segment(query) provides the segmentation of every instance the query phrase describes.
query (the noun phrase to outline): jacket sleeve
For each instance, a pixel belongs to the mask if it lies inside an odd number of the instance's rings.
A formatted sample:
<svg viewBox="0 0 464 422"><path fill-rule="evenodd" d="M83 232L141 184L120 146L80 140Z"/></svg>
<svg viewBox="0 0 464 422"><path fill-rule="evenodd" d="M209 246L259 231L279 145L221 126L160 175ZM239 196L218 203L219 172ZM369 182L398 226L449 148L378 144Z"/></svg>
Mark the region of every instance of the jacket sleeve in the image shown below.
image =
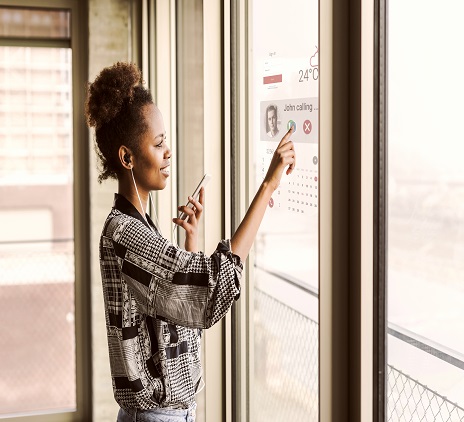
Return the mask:
<svg viewBox="0 0 464 422"><path fill-rule="evenodd" d="M230 241L221 241L212 255L207 257L204 253L192 253L175 246L167 240L145 226L142 222L130 217L121 216L113 226L114 230L111 237L123 281L125 281L135 300L144 313L173 323L193 328L209 328L223 317L240 294L240 280L243 267L239 257L233 254L230 247Z"/></svg>

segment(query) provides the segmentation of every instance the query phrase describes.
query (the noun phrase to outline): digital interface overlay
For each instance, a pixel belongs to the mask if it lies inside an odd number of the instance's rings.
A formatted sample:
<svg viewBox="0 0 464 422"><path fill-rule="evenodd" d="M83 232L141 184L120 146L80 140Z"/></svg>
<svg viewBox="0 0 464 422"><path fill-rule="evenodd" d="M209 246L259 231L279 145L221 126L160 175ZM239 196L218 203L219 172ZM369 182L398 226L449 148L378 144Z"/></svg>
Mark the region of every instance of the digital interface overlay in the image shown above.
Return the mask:
<svg viewBox="0 0 464 422"><path fill-rule="evenodd" d="M252 105L254 174L255 188L259 187L266 173L276 147L291 125L295 127L292 136L296 154L296 166L291 175L284 175L279 187L272 196L255 245L256 266L261 269L283 275L300 283L317 288L318 282L318 265L319 155L319 122L318 3L314 0L288 0L285 9L300 12L292 15L290 25L281 2L260 0L253 2L253 14L260 17L253 22L253 45L252 58L253 88Z"/></svg>

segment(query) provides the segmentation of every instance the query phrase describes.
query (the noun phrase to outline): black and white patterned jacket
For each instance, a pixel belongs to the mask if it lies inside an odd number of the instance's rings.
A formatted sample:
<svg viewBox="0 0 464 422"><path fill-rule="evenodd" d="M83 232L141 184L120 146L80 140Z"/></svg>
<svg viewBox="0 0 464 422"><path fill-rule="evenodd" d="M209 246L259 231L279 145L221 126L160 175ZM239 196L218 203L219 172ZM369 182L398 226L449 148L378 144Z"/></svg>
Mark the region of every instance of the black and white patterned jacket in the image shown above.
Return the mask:
<svg viewBox="0 0 464 422"><path fill-rule="evenodd" d="M116 194L114 205L105 223L100 242L100 263L103 287L109 353L114 395L119 405L124 408L149 409L158 407L185 408L191 407L194 402L194 396L202 382L200 355L200 343L201 329L210 327L222 318L239 295L240 289L239 282L243 266L238 256L232 254L229 241L220 242L217 249L210 257L202 253L192 253L175 246L161 236L147 215L148 224L133 205L123 196Z"/></svg>

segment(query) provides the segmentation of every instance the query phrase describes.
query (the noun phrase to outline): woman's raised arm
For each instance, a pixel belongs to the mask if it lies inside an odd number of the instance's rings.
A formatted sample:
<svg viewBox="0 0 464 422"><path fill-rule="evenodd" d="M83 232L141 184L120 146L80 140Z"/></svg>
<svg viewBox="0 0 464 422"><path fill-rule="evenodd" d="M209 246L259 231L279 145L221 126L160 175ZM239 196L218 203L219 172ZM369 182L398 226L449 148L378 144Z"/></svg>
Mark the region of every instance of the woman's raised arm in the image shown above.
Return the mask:
<svg viewBox="0 0 464 422"><path fill-rule="evenodd" d="M244 261L248 255L257 233L270 199L274 191L278 188L283 174L283 170L288 166L286 173L289 176L295 167L296 158L293 143L290 139L293 129L293 125L282 139L276 149L273 156L268 170L266 175L242 221L236 231L231 240L231 248L233 253L237 255Z"/></svg>

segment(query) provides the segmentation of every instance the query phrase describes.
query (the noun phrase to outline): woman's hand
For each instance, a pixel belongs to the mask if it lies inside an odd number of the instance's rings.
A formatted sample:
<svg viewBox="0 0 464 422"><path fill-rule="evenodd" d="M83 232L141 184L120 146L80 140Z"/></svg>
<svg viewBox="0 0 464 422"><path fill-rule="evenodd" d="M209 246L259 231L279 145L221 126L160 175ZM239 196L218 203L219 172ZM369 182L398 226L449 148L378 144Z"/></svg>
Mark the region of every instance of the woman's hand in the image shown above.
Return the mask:
<svg viewBox="0 0 464 422"><path fill-rule="evenodd" d="M179 212L184 212L187 216L184 220L177 218L173 218L173 222L184 229L186 233L185 248L187 251L196 252L198 251L198 226L200 218L202 214L204 202L204 188L202 187L199 194L199 199L198 201L189 196L188 200L193 206L193 208L188 207L185 205L178 207Z"/></svg>
<svg viewBox="0 0 464 422"><path fill-rule="evenodd" d="M244 261L248 255L270 200L274 191L278 188L284 170L288 165L287 175L291 173L295 166L295 153L293 143L289 138L293 132L293 126L281 140L276 149L273 156L267 173L242 221L231 239L231 250Z"/></svg>
<svg viewBox="0 0 464 422"><path fill-rule="evenodd" d="M293 132L293 125L284 136L278 145L274 153L267 173L264 179L264 183L267 183L274 191L278 188L285 167L288 166L286 173L287 175L291 174L295 167L296 157L293 143L290 139L290 137Z"/></svg>

